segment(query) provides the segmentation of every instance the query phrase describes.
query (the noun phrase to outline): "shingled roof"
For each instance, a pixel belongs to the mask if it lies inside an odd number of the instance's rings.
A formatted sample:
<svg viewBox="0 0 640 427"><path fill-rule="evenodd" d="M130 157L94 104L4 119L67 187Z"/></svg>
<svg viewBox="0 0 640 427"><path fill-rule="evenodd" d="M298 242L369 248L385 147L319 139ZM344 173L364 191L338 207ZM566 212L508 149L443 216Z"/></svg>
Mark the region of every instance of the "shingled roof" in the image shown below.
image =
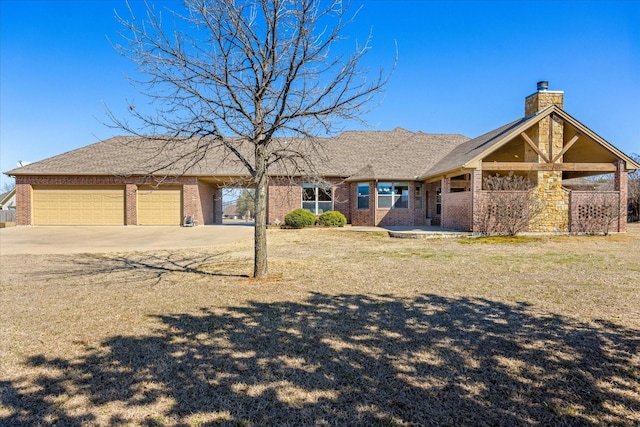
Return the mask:
<svg viewBox="0 0 640 427"><path fill-rule="evenodd" d="M298 138L274 139L273 145L285 149L298 149L310 154L315 174L327 177L338 177L349 180L393 180L404 181L430 179L474 167L474 162L489 154L538 121L550 114L556 114L618 158L625 159L628 169L632 170L640 167L637 163L555 105L552 105L530 116L516 120L473 139L457 134L431 134L398 128L390 131L346 131L332 138L320 138L313 140ZM115 137L6 172L7 175L113 175L210 176L248 177L247 169L230 153L213 140L199 139L161 141L157 138ZM238 138L225 140L250 158L254 146ZM292 171L276 167L269 170L273 176L291 175ZM312 174L301 166L292 174L300 176Z"/></svg>
<svg viewBox="0 0 640 427"><path fill-rule="evenodd" d="M435 178L467 168L475 167L474 163L496 150L519 134L544 118L553 114L557 115L580 132L607 150L614 156L625 161L627 169L632 170L636 169L640 166L632 159L560 108L555 105L551 105L531 115L518 119L478 137L467 141L456 146L440 160L420 175L421 179Z"/></svg>
<svg viewBox="0 0 640 427"><path fill-rule="evenodd" d="M169 143L157 139L121 136L108 139L6 172L9 175L143 175L226 176L247 176L247 170L217 144L207 144L207 140L182 140ZM316 172L322 175L346 178L412 180L441 159L454 148L469 138L456 134L429 134L397 128L391 131L347 131L333 138L321 138L317 139L319 150L312 155ZM251 153L251 145L238 140L234 140L241 151ZM305 143L301 140L276 140L276 144ZM278 175L283 172L274 168L273 174Z"/></svg>
<svg viewBox="0 0 640 427"><path fill-rule="evenodd" d="M512 122L489 132L479 137L467 141L457 146L438 162L421 174L421 178L427 178L441 175L452 170L463 167L469 161L479 155L488 151L494 146L501 142L501 137L513 129L532 119L530 118L523 118Z"/></svg>

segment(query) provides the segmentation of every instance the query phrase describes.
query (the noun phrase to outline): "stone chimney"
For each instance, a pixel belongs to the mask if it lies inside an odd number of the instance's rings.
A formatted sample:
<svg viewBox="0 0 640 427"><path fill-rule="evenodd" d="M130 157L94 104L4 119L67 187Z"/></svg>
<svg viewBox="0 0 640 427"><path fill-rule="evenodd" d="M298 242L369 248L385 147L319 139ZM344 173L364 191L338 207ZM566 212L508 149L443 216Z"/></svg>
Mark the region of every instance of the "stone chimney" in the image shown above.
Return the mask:
<svg viewBox="0 0 640 427"><path fill-rule="evenodd" d="M562 172L549 170L533 172L529 176L537 185L534 191L538 193L538 199L544 203L542 215L533 223L529 225L529 231L553 232L568 231L568 193L562 189ZM541 156L527 144L525 144L525 161L535 163L563 163L563 156L556 156L563 148L564 123L560 118L552 115L544 118L530 128L525 133L543 155ZM525 98L525 117L530 116L554 104L563 109L563 91L548 91L548 81L537 82L537 92Z"/></svg>
<svg viewBox="0 0 640 427"><path fill-rule="evenodd" d="M563 101L564 91L548 91L548 81L541 81L537 83L537 91L525 99L525 116L530 116L553 104L557 105L561 110L563 107Z"/></svg>

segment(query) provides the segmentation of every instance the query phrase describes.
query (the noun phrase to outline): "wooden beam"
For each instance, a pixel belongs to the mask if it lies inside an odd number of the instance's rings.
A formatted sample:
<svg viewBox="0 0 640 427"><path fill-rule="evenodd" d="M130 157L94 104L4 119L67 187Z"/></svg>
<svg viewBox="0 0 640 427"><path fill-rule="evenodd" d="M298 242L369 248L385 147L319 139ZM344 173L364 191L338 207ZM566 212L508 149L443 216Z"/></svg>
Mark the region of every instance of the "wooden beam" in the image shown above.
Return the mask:
<svg viewBox="0 0 640 427"><path fill-rule="evenodd" d="M546 162L544 163L550 163L548 158L546 156L536 145L529 137L526 133L522 132L521 131L521 136L534 151Z"/></svg>
<svg viewBox="0 0 640 427"><path fill-rule="evenodd" d="M579 133L575 133L577 134L573 136L571 140L567 142L564 146L560 153L559 153L554 157L552 162L555 163L564 155L579 138L581 136Z"/></svg>
<svg viewBox="0 0 640 427"><path fill-rule="evenodd" d="M483 170L498 171L559 171L582 172L616 172L616 165L611 163L541 163L519 162L483 162L482 167Z"/></svg>
<svg viewBox="0 0 640 427"><path fill-rule="evenodd" d="M550 114L549 118L548 135L548 159L550 159L549 163L554 163L550 160L553 158L553 133L554 123L554 114Z"/></svg>

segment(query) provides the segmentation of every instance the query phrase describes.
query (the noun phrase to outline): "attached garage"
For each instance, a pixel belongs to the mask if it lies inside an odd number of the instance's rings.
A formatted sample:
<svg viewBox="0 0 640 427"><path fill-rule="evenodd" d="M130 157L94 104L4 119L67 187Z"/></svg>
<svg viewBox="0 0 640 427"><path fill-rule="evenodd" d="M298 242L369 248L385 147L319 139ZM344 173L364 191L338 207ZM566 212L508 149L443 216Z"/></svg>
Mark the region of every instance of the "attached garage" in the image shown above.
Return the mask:
<svg viewBox="0 0 640 427"><path fill-rule="evenodd" d="M125 225L125 186L75 186L63 185L61 186L34 186L32 199L33 213L32 224L37 225Z"/></svg>
<svg viewBox="0 0 640 427"><path fill-rule="evenodd" d="M138 225L180 225L182 221L182 187L165 187L161 188L147 187L139 187L137 193Z"/></svg>

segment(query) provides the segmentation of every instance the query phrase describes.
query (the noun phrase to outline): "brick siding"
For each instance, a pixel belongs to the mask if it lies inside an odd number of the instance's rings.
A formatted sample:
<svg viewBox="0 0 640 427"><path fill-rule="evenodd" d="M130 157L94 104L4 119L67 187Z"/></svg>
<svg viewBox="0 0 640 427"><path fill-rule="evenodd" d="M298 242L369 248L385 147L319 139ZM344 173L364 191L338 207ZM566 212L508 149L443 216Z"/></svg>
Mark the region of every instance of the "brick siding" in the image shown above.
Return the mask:
<svg viewBox="0 0 640 427"><path fill-rule="evenodd" d="M614 176L614 189L619 192L620 208L618 228L618 232L626 232L627 230L628 190L628 172L624 168L624 161L618 161L617 166L617 170Z"/></svg>
<svg viewBox="0 0 640 427"><path fill-rule="evenodd" d="M622 231L622 224L626 225L626 203L621 203L620 191L570 191L570 232L588 232L593 233ZM621 204L625 209L625 215L619 216Z"/></svg>
<svg viewBox="0 0 640 427"><path fill-rule="evenodd" d="M375 200L373 195L375 194L375 187L373 183L369 183L369 207L366 209L357 209L358 190L357 189L359 183L355 182L350 183L351 205L351 224L359 226L375 226Z"/></svg>
<svg viewBox="0 0 640 427"><path fill-rule="evenodd" d="M473 199L472 194L469 190L465 192L449 193L443 195L443 214L442 227L456 230L469 231L472 229L472 207Z"/></svg>
<svg viewBox="0 0 640 427"><path fill-rule="evenodd" d="M267 224L274 224L277 222L284 223L285 216L290 212L295 209L301 208L302 198L302 183L298 181L292 182L285 178L270 179L268 191L267 214Z"/></svg>
<svg viewBox="0 0 640 427"><path fill-rule="evenodd" d="M289 212L302 207L302 185L306 182L301 179L274 178L269 181L267 215L267 224L275 224L277 219L280 223L284 223L284 218ZM349 223L351 218L351 213L349 193L349 184L338 178L328 178L324 180L333 186L333 210L339 211L344 214Z"/></svg>
<svg viewBox="0 0 640 427"><path fill-rule="evenodd" d="M377 208L377 191L375 182L368 182L369 186L369 209L357 209L357 186L363 182L350 182L351 206L350 210L351 214L350 221L352 225L361 226L391 226L422 225L426 224L426 206L429 206L429 197L427 185L417 182L409 182L409 209L381 209ZM422 185L422 207L418 209L415 208L415 187L418 183Z"/></svg>

